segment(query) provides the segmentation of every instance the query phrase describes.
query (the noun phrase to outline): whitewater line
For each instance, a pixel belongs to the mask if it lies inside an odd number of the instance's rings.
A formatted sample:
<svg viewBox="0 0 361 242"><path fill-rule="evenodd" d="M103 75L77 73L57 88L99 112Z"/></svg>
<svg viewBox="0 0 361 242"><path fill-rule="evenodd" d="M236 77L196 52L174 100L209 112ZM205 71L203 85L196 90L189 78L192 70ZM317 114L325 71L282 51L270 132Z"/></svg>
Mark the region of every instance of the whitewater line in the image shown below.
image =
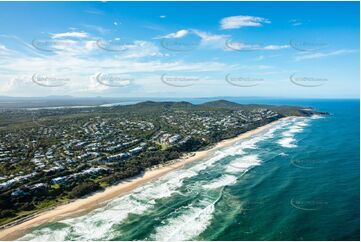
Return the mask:
<svg viewBox="0 0 361 242"><path fill-rule="evenodd" d="M220 191L220 193L216 200L211 203L208 205L206 207L196 214L189 219L185 221L182 226L181 226L168 236L166 240L170 240L177 234L181 231L183 230L184 226L188 224L189 222L193 221L199 217L202 214L210 208L214 207L220 200L222 198L224 189L227 185L223 187L222 187Z"/></svg>

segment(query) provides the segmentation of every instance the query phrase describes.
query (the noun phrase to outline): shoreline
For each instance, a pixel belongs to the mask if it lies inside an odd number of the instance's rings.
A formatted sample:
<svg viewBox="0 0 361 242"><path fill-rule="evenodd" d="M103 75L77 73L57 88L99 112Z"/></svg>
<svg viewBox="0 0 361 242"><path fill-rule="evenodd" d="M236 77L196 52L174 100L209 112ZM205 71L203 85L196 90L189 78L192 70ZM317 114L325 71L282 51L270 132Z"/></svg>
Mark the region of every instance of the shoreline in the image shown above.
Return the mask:
<svg viewBox="0 0 361 242"><path fill-rule="evenodd" d="M43 224L56 221L81 214L92 210L103 205L107 202L113 199L124 195L130 192L136 188L160 177L189 163L205 158L210 155L210 153L218 149L223 148L243 139L245 139L257 134L269 128L283 120L292 119L292 115L288 117L284 117L267 124L241 134L233 138L223 140L217 143L213 146L205 150L188 153L183 157L170 162L170 163L145 171L142 175L131 178L116 185L108 187L104 190L90 195L84 198L80 198L63 205L56 206L55 208L43 211L30 217L29 219L22 222L16 223L12 226L0 230L0 240L14 240L22 236L30 229Z"/></svg>

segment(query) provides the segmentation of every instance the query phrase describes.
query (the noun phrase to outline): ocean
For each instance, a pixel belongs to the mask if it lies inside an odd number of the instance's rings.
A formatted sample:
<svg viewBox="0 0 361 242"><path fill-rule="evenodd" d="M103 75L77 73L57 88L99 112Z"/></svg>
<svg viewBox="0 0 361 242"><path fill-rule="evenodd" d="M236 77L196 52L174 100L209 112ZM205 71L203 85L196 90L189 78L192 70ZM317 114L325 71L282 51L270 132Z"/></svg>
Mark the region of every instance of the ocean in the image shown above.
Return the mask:
<svg viewBox="0 0 361 242"><path fill-rule="evenodd" d="M360 114L359 100L279 100L275 99L263 100L233 99L229 100L241 103L262 103L312 106L317 110L329 112L330 116L299 117L279 122L271 128L240 142L213 152L210 157L187 165L137 189L127 195L114 199L102 207L83 215L39 226L28 232L20 240L206 240L359 240L360 228ZM209 101L196 99L191 102Z"/></svg>

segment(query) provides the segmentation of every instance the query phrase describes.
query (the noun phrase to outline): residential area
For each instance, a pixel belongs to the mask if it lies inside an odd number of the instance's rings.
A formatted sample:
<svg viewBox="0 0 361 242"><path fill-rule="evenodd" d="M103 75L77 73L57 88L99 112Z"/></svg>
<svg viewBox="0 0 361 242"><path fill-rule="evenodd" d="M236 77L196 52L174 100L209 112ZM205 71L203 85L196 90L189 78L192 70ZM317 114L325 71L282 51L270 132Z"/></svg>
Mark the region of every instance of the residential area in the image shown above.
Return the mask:
<svg viewBox="0 0 361 242"><path fill-rule="evenodd" d="M3 119L0 131L0 223L4 224L14 219L54 205L68 201L102 189L130 177L142 174L146 169L172 161L187 153L203 149L221 140L232 137L290 114L290 110L293 115L305 115L295 108L285 108L283 113L266 107L239 105L233 103L220 101L201 105L195 105L183 102L179 103L163 102L165 103L147 102L132 105L112 107L53 110L1 110L0 115Z"/></svg>

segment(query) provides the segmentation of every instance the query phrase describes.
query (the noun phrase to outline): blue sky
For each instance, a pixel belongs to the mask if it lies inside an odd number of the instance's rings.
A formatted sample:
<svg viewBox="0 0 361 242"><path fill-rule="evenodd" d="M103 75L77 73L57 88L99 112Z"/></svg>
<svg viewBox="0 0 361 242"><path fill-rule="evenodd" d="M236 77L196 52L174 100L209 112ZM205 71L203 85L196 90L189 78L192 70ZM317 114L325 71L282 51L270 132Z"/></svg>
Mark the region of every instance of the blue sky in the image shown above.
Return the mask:
<svg viewBox="0 0 361 242"><path fill-rule="evenodd" d="M12 3L0 2L0 95L17 96L37 96L60 95L124 97L193 97L216 96L245 96L307 98L359 98L359 41L359 2L139 2L42 2Z"/></svg>

